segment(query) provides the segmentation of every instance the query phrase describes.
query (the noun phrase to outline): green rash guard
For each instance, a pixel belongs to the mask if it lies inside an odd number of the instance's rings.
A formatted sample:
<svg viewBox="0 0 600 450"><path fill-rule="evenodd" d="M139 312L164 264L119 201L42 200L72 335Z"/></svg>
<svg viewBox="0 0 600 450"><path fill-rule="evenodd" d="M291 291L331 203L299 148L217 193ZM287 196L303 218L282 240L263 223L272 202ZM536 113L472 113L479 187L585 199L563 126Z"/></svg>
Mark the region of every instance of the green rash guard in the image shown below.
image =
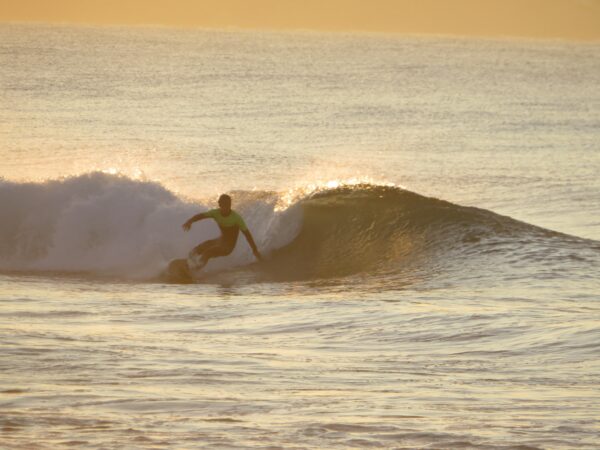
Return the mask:
<svg viewBox="0 0 600 450"><path fill-rule="evenodd" d="M221 238L226 245L232 247L236 244L239 232L240 231L246 231L247 227L242 217L236 212L233 209L228 216L222 216L220 209L214 209L204 213L206 215L204 216L212 218L217 222L222 234Z"/></svg>

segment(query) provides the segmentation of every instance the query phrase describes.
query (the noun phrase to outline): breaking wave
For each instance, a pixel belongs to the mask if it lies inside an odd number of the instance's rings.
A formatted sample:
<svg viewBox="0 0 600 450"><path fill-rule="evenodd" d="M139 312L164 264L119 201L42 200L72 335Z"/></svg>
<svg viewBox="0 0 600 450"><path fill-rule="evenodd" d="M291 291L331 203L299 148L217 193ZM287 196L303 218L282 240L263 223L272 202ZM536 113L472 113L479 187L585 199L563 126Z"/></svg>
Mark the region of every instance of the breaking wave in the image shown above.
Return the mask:
<svg viewBox="0 0 600 450"><path fill-rule="evenodd" d="M294 194L259 191L233 192L234 208L243 215L260 248L268 257L263 264L254 264L250 250L242 236L236 249L230 256L212 260L207 267L208 274L236 272L257 281L278 281L311 280L353 276L412 281L460 269L463 273L486 264L524 264L527 260L544 261L554 258L587 258L582 249L598 253L598 243L550 231L478 208L462 206L417 194L397 187L368 184L356 184L327 188L311 188ZM182 232L181 225L189 216L214 206L214 199L199 202L179 197L156 182L135 180L123 176L94 172L85 175L36 183L23 183L0 180L0 205L3 215L0 225L0 271L80 273L134 279L156 279L171 259L183 257L200 241L218 236L218 228L210 220L195 224L190 233Z"/></svg>

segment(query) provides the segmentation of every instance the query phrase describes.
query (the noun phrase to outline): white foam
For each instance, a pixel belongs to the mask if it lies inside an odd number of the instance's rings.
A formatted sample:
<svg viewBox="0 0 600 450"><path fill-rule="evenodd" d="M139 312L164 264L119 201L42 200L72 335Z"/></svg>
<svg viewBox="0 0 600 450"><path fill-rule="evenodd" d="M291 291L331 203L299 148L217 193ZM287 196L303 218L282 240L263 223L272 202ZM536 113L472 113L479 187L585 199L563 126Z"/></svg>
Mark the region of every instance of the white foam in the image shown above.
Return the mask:
<svg viewBox="0 0 600 450"><path fill-rule="evenodd" d="M191 248L206 239L217 237L219 232L215 222L207 220L195 223L190 232L184 232L180 226L189 217L214 206L181 199L157 183L133 180L123 176L95 172L89 174L41 183L20 183L0 181L0 207L5 218L0 222L0 268L4 270L24 270L79 271L139 278L155 276L174 258L185 257ZM244 201L233 206L243 215L261 250L266 252L291 242L301 228L301 212L294 206L284 211L274 211L278 196L248 196ZM206 270L214 270L248 263L254 259L244 238L240 235L240 241L231 256L212 260Z"/></svg>

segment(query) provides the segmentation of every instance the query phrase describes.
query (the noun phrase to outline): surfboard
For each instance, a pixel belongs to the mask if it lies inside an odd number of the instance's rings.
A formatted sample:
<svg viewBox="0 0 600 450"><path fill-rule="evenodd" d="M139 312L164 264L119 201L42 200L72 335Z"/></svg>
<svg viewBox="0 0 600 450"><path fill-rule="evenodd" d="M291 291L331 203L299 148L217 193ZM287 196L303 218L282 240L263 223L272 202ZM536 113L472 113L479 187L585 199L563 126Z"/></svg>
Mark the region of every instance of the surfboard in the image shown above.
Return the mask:
<svg viewBox="0 0 600 450"><path fill-rule="evenodd" d="M187 259L175 259L170 262L166 270L165 274L168 281L172 283L192 283L195 281L188 264Z"/></svg>

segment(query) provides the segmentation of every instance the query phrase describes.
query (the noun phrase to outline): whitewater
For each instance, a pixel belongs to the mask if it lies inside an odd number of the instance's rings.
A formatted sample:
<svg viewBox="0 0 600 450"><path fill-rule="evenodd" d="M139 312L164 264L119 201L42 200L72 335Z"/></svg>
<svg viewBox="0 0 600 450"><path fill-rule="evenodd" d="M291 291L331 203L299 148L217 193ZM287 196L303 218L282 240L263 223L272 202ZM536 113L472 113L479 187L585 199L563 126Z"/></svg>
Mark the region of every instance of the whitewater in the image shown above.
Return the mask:
<svg viewBox="0 0 600 450"><path fill-rule="evenodd" d="M0 448L429 448L498 449L597 448L600 444L600 202L600 49L597 43L377 35L0 24ZM206 219L185 233L181 226L190 216L215 207L220 193L229 193L266 259L259 263L242 237L232 255L212 260L196 284L174 284L165 281L164 268L203 240L218 237L218 226Z"/></svg>

